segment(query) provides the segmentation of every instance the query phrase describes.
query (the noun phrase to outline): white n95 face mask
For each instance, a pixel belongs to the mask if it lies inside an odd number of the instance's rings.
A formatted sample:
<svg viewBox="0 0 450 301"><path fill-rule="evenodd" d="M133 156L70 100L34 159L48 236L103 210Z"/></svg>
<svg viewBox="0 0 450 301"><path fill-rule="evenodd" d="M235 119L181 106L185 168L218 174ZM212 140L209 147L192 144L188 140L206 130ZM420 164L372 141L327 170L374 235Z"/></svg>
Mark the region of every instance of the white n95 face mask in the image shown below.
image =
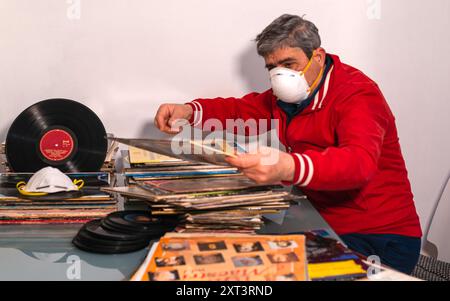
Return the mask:
<svg viewBox="0 0 450 301"><path fill-rule="evenodd" d="M29 179L28 183L23 182L19 182L17 185L19 192L24 195L45 195L51 193L74 191L78 191L83 186L84 182L81 180L74 180L74 182L66 175L56 168L50 167L45 167L37 172Z"/></svg>
<svg viewBox="0 0 450 301"><path fill-rule="evenodd" d="M311 89L305 77L305 74L311 65L313 57L312 56L304 70L299 72L294 70L282 67L277 67L271 70L270 71L270 79L274 95L284 102L289 103L299 103L306 99L310 95ZM312 86L313 87L316 85L323 71L323 68L320 73L314 82Z"/></svg>

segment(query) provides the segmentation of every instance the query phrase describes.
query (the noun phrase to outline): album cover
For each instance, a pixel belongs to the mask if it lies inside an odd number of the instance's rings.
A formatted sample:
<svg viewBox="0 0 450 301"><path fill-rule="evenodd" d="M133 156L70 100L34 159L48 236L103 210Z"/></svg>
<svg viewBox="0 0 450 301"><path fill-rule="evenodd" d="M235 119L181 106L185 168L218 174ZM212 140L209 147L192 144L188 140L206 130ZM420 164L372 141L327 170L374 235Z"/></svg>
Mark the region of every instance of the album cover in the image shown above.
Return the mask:
<svg viewBox="0 0 450 301"><path fill-rule="evenodd" d="M129 146L128 152L128 156L130 165L143 164L165 163L167 162L171 163L172 162L179 162L183 160L167 156L162 155L154 152L147 151L143 149L134 147L133 146Z"/></svg>
<svg viewBox="0 0 450 301"><path fill-rule="evenodd" d="M168 140L146 139L134 139L114 138L110 138L111 140L119 142L126 145L145 150L165 156L179 159L189 161L211 163L211 164L228 166L229 164L224 160L228 156L235 157L237 152L235 145L222 139L214 141L192 140ZM173 151L173 145L179 145L181 150L183 145L187 145L188 147L187 151L178 153ZM243 149L240 146L239 149Z"/></svg>
<svg viewBox="0 0 450 301"><path fill-rule="evenodd" d="M167 233L160 241L152 247L145 261L132 278L133 281L149 281L170 280L179 281L265 281L308 280L306 269L305 237L301 235L272 236L264 235L251 235L231 233L215 234L214 235L197 233L193 234ZM291 244L281 249L271 249L269 242L286 241Z"/></svg>
<svg viewBox="0 0 450 301"><path fill-rule="evenodd" d="M213 191L236 190L252 188L264 186L265 187L269 187L270 185L266 185L258 184L244 176L235 176L237 177L215 178L206 178L199 181L196 179L164 180L144 181L141 185L143 188L152 190L157 189L172 193L185 193L204 192Z"/></svg>

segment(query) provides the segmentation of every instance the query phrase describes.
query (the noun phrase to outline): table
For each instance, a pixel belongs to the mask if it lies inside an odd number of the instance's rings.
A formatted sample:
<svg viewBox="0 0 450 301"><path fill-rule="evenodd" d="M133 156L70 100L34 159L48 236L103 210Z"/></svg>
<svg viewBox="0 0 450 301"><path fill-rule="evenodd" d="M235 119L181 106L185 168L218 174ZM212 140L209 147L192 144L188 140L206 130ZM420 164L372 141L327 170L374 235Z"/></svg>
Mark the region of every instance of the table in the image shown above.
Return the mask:
<svg viewBox="0 0 450 301"><path fill-rule="evenodd" d="M127 280L141 264L147 255L148 248L133 253L113 255L104 255L88 253L77 249L71 244L71 240L82 225L3 225L0 228L0 280L36 280L69 281L79 280L86 281L99 280L114 281ZM258 233L282 234L299 232L320 229L326 230L334 239L340 239L306 198L294 205L281 216L272 216Z"/></svg>

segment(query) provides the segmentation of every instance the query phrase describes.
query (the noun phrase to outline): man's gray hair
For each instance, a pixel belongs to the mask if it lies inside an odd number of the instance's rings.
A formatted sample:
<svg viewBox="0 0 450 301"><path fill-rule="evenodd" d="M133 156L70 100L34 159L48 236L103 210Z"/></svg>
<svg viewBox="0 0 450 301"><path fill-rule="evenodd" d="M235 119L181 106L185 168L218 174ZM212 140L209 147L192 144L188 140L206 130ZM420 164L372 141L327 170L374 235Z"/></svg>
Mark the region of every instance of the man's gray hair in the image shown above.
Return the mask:
<svg viewBox="0 0 450 301"><path fill-rule="evenodd" d="M256 37L255 41L257 44L257 51L260 56L264 57L272 53L279 48L288 47L294 47L301 48L309 59L312 57L313 51L321 46L321 39L317 27L311 22L299 16L294 15L284 14L276 19L268 26Z"/></svg>

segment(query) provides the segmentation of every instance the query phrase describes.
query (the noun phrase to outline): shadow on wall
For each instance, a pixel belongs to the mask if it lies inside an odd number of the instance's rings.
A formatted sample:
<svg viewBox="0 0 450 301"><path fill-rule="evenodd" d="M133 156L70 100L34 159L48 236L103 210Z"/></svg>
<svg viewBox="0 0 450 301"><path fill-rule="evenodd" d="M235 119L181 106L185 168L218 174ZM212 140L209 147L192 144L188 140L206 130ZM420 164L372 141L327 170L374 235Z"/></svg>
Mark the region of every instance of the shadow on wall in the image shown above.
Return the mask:
<svg viewBox="0 0 450 301"><path fill-rule="evenodd" d="M154 121L153 119L143 124L136 138L151 139L167 139L173 136L170 135L162 132L154 125Z"/></svg>
<svg viewBox="0 0 450 301"><path fill-rule="evenodd" d="M239 57L238 62L238 71L242 79L244 80L246 88L248 89L248 93L253 92L263 92L270 88L269 77L268 73L264 66L265 66L264 59L258 55L256 50L256 46L252 43L247 46Z"/></svg>

